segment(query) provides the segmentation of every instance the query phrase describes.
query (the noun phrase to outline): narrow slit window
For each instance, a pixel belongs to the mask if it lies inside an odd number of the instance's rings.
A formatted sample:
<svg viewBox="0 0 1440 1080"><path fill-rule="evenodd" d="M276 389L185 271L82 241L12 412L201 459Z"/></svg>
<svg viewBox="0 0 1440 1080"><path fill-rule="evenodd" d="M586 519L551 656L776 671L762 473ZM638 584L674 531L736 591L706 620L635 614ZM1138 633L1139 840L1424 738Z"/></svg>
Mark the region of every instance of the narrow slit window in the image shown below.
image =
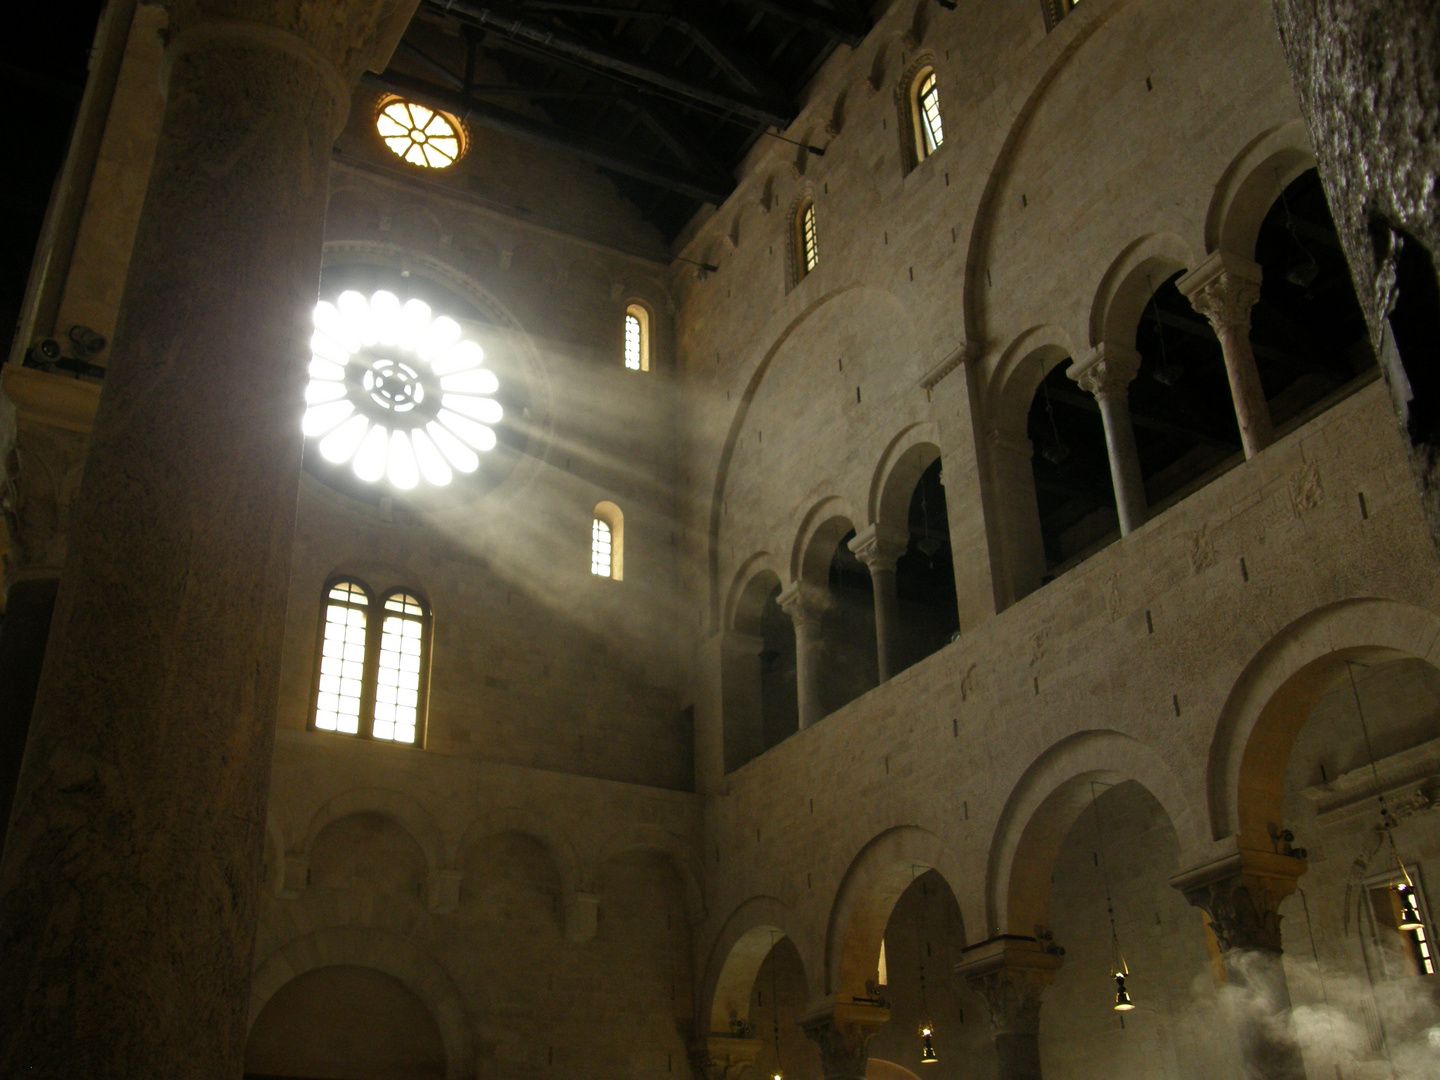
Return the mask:
<svg viewBox="0 0 1440 1080"><path fill-rule="evenodd" d="M940 112L937 76L934 69L923 71L917 83L916 100L916 118L920 136L920 159L927 157L942 145L944 140L942 119Z"/></svg>
<svg viewBox="0 0 1440 1080"><path fill-rule="evenodd" d="M591 558L590 568L592 575L617 580L623 579L623 554L624 532L623 515L618 506L607 501L597 504L592 515Z"/></svg>
<svg viewBox="0 0 1440 1080"><path fill-rule="evenodd" d="M806 203L801 212L799 221L800 259L800 276L804 276L814 270L818 264L818 243L816 223L815 205L812 201Z"/></svg>
<svg viewBox="0 0 1440 1080"><path fill-rule="evenodd" d="M317 729L358 735L366 666L367 613L369 598L363 587L354 582L342 581L334 584L328 591L324 618L319 679L313 724Z"/></svg>
<svg viewBox="0 0 1440 1080"><path fill-rule="evenodd" d="M375 702L372 734L377 739L414 744L418 730L423 664L425 609L420 600L411 594L400 592L391 595L385 600L378 655Z"/></svg>
<svg viewBox="0 0 1440 1080"><path fill-rule="evenodd" d="M650 338L648 312L638 305L631 305L626 309L625 322L624 359L626 369L638 371L648 371L650 366Z"/></svg>
<svg viewBox="0 0 1440 1080"><path fill-rule="evenodd" d="M595 518L592 523L592 548L591 571L594 575L608 578L612 576L613 544L612 530L607 522Z"/></svg>

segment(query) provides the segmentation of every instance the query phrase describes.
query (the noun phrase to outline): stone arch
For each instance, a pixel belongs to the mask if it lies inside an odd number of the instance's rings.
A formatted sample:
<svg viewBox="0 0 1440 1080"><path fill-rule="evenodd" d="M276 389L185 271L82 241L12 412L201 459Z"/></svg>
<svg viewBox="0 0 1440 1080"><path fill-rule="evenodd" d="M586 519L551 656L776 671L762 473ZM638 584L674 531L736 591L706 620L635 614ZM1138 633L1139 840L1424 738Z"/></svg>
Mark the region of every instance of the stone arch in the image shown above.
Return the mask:
<svg viewBox="0 0 1440 1080"><path fill-rule="evenodd" d="M998 821L989 856L987 910L989 933L1033 934L1037 926L1048 925L1049 877L1062 841L1091 798L1090 781L1112 784L1127 780L1137 781L1158 801L1168 815L1179 840L1184 866L1205 848L1202 819L1196 800L1189 798L1168 763L1152 747L1118 731L1094 730L1076 733L1051 746L1027 768L1013 788Z"/></svg>
<svg viewBox="0 0 1440 1080"><path fill-rule="evenodd" d="M868 521L884 526L892 525L902 530L906 529L910 499L916 485L925 471L941 455L938 432L934 423L928 421L907 426L887 446L876 469L870 487L868 505Z"/></svg>
<svg viewBox="0 0 1440 1080"><path fill-rule="evenodd" d="M1016 337L1001 354L988 381L988 391L985 396L987 420L993 429L1024 437L1026 420L1031 401L1040 384L1055 366L1067 358L1077 358L1073 338L1060 326L1044 324L1027 329Z"/></svg>
<svg viewBox="0 0 1440 1080"><path fill-rule="evenodd" d="M1091 308L1089 334L1092 347L1103 342L1132 349L1136 347L1136 329L1145 307L1154 291L1176 272L1196 266L1195 254L1184 239L1174 233L1156 233L1143 236L1129 244L1112 263L1102 279Z"/></svg>
<svg viewBox="0 0 1440 1080"><path fill-rule="evenodd" d="M757 974L774 945L788 936L799 952L808 983L811 967L799 942L787 928L793 925L794 915L782 901L770 896L756 896L742 903L727 919L716 938L702 974L701 992L697 1000L697 1017L699 1030L713 1034L729 1034L729 1019L732 1014L747 1020L752 991Z"/></svg>
<svg viewBox="0 0 1440 1080"><path fill-rule="evenodd" d="M770 553L763 551L751 555L742 563L733 576L730 588L726 595L722 625L727 629L747 630L741 625L749 614L755 614L748 609L756 580L769 575L777 582L781 582L781 570Z"/></svg>
<svg viewBox="0 0 1440 1080"><path fill-rule="evenodd" d="M331 927L317 930L282 945L257 966L252 976L247 1032L275 993L297 977L320 968L345 965L373 969L397 979L426 1005L439 1028L446 1052L446 1080L475 1080L476 1065L471 1022L466 1004L449 973L439 962L404 938L368 927Z"/></svg>
<svg viewBox="0 0 1440 1080"><path fill-rule="evenodd" d="M819 501L804 515L796 532L791 554L790 573L792 581L806 581L821 587L828 587L828 576L831 559L836 547L845 534L855 528L857 518L848 502L839 496L829 496Z"/></svg>
<svg viewBox="0 0 1440 1080"><path fill-rule="evenodd" d="M441 870L446 868L446 848L442 831L428 810L412 796L386 789L372 788L357 788L336 795L321 806L311 818L301 850L308 861L319 834L330 824L353 815L371 813L382 815L396 822L419 846L424 853L428 878L433 881Z"/></svg>
<svg viewBox="0 0 1440 1080"><path fill-rule="evenodd" d="M553 822L543 815L515 807L506 807L485 812L467 827L453 853L453 865L460 866L466 852L484 839L504 833L514 833L530 837L546 849L566 898L573 894L581 885L581 873L574 847Z"/></svg>
<svg viewBox="0 0 1440 1080"><path fill-rule="evenodd" d="M1305 123L1297 118L1268 130L1250 142L1226 170L1216 187L1207 215L1204 234L1207 253L1222 249L1252 259L1260 227L1270 208L1289 184L1317 163Z"/></svg>
<svg viewBox="0 0 1440 1080"><path fill-rule="evenodd" d="M598 879L600 870L613 860L633 852L646 852L662 855L670 862L681 883L690 924L695 925L703 918L706 912L703 871L691 847L674 834L658 826L641 824L632 826L609 836L609 842L596 855L591 864L592 870L588 876L592 882Z"/></svg>
<svg viewBox="0 0 1440 1080"><path fill-rule="evenodd" d="M959 870L936 834L917 826L895 826L871 839L852 861L843 878L831 909L826 938L824 994L865 997L865 981L873 978L881 944L893 907L920 872L933 869L940 875L958 901Z"/></svg>
<svg viewBox="0 0 1440 1080"><path fill-rule="evenodd" d="M1317 703L1343 676L1347 659L1414 657L1440 667L1440 616L1430 611L1387 599L1357 598L1330 604L1302 616L1277 633L1253 657L1237 679L1221 711L1211 746L1207 781L1211 831L1215 841L1239 834L1241 846L1270 845L1265 824L1280 821L1284 768L1295 738Z"/></svg>

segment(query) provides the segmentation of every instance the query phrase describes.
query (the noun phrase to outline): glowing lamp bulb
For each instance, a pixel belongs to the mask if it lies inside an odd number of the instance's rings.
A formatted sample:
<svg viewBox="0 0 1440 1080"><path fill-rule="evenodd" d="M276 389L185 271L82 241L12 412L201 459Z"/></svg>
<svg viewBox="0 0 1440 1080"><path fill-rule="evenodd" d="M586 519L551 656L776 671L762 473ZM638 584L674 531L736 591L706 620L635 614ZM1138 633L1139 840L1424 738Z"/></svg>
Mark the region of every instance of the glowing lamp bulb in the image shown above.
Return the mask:
<svg viewBox="0 0 1440 1080"><path fill-rule="evenodd" d="M1114 1010L1120 1012L1131 1011L1135 1008L1125 987L1125 975L1119 973L1115 975L1117 990Z"/></svg>

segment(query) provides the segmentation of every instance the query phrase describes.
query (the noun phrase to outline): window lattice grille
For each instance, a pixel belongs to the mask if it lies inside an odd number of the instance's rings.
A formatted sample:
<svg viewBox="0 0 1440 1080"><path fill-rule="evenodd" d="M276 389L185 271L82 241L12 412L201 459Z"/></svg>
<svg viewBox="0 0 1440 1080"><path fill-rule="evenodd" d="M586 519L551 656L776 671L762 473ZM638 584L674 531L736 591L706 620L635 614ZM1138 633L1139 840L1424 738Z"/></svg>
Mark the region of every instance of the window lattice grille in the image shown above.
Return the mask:
<svg viewBox="0 0 1440 1080"><path fill-rule="evenodd" d="M640 319L633 313L627 313L625 320L625 365L627 369L636 370L642 370L643 356L643 340Z"/></svg>
<svg viewBox="0 0 1440 1080"><path fill-rule="evenodd" d="M332 587L328 595L322 648L321 669L314 722L318 729L350 734L358 734L365 663L368 598L362 588L351 582L341 582Z"/></svg>
<svg viewBox="0 0 1440 1080"><path fill-rule="evenodd" d="M802 260L803 271L807 274L813 271L818 263L818 245L814 202L806 205L802 212L801 225Z"/></svg>
<svg viewBox="0 0 1440 1080"><path fill-rule="evenodd" d="M378 662L373 734L378 739L407 743L415 743L418 721L419 695L423 639L424 608L418 599L406 593L397 593L386 599Z"/></svg>
<svg viewBox="0 0 1440 1080"><path fill-rule="evenodd" d="M926 157L944 144L943 126L939 107L938 80L934 71L930 71L924 77L918 89L917 101L921 131L923 151Z"/></svg>
<svg viewBox="0 0 1440 1080"><path fill-rule="evenodd" d="M597 517L592 524L592 550L591 573L597 576L611 577L613 564L613 547L611 526Z"/></svg>

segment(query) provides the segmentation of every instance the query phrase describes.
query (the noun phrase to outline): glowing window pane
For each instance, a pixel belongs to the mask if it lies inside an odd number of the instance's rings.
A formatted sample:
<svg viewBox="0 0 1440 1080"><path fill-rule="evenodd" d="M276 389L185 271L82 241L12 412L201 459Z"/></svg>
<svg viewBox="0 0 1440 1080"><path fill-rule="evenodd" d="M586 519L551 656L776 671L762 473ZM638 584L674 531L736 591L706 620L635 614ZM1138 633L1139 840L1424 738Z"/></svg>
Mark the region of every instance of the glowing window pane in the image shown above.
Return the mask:
<svg viewBox="0 0 1440 1080"><path fill-rule="evenodd" d="M640 320L636 315L627 313L625 320L625 367L632 370L640 370L642 362L642 337Z"/></svg>
<svg viewBox="0 0 1440 1080"><path fill-rule="evenodd" d="M595 576L612 577L612 534L610 526L599 518L593 520L592 529L592 554L591 571Z"/></svg>
<svg viewBox="0 0 1440 1080"><path fill-rule="evenodd" d="M369 599L358 583L340 582L332 586L327 595L322 650L320 683L317 689L314 724L317 729L349 734L358 734L367 620L365 609Z"/></svg>
<svg viewBox="0 0 1440 1080"><path fill-rule="evenodd" d="M815 269L818 263L818 246L814 203L808 203L802 212L801 225L802 260L803 271L807 274Z"/></svg>
<svg viewBox="0 0 1440 1080"><path fill-rule="evenodd" d="M373 724L374 738L390 741L414 743L419 701L419 657L423 631L424 607L416 596L397 592L386 599L376 675L376 697Z"/></svg>
<svg viewBox="0 0 1440 1080"><path fill-rule="evenodd" d="M923 148L923 152L926 157L943 143L943 131L938 98L938 81L935 73L931 71L926 74L918 89L917 101Z"/></svg>
<svg viewBox="0 0 1440 1080"><path fill-rule="evenodd" d="M459 158L463 146L460 131L453 118L420 105L393 100L383 108L376 120L376 130L391 151L410 163L432 169L446 168Z"/></svg>

